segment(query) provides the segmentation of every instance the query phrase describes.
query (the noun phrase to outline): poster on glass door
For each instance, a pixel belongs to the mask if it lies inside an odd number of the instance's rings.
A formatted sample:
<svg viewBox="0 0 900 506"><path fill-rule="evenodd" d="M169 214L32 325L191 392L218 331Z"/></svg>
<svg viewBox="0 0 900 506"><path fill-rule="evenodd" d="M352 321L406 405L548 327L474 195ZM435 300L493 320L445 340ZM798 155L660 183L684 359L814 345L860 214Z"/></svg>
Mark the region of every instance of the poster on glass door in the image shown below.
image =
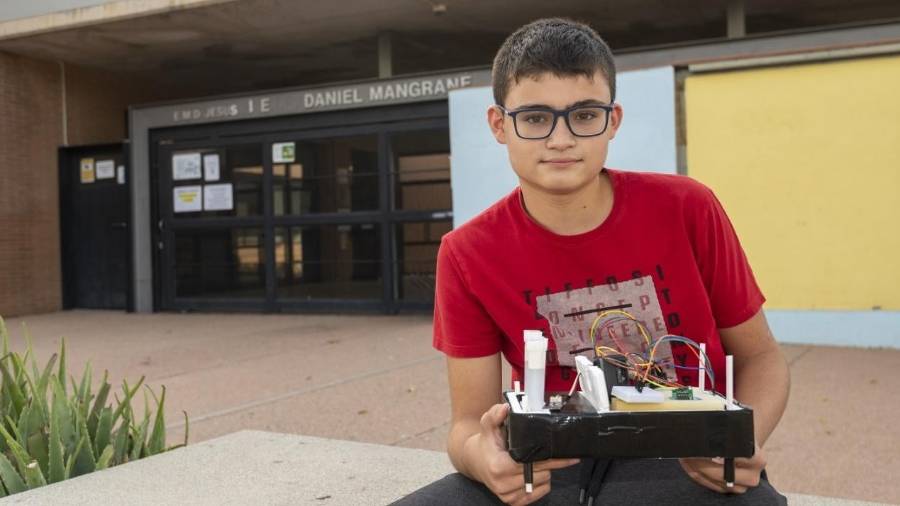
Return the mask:
<svg viewBox="0 0 900 506"><path fill-rule="evenodd" d="M202 211L202 200L201 196L202 190L202 186L198 185L182 186L173 188L173 205L175 213L193 212Z"/></svg>
<svg viewBox="0 0 900 506"><path fill-rule="evenodd" d="M233 188L231 183L224 183L222 184L213 184L205 185L203 192L203 208L207 211L212 211L233 210Z"/></svg>
<svg viewBox="0 0 900 506"><path fill-rule="evenodd" d="M201 170L201 154L197 152L195 153L184 153L172 155L172 178L177 181L182 180L198 179L202 177Z"/></svg>

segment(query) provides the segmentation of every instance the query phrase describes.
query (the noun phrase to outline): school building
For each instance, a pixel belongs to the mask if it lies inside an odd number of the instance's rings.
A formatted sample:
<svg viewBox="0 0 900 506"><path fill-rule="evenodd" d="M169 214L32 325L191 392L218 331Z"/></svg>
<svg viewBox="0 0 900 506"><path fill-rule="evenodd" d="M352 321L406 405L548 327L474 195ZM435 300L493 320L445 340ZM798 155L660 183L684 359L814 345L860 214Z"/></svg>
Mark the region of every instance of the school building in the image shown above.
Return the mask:
<svg viewBox="0 0 900 506"><path fill-rule="evenodd" d="M730 214L768 301L767 313L778 338L794 342L900 347L900 233L900 4L889 0L840 1L702 0L688 8L662 0L489 2L404 0L326 2L270 0L56 0L3 2L0 13L0 315L9 316L71 308L99 308L135 311L377 312L428 311L433 302L435 257L440 238L516 186L504 149L493 141L485 123L485 110L491 103L490 62L501 41L516 27L539 17L564 16L589 22L616 52L624 126L610 148L609 167L685 174L711 185Z"/></svg>

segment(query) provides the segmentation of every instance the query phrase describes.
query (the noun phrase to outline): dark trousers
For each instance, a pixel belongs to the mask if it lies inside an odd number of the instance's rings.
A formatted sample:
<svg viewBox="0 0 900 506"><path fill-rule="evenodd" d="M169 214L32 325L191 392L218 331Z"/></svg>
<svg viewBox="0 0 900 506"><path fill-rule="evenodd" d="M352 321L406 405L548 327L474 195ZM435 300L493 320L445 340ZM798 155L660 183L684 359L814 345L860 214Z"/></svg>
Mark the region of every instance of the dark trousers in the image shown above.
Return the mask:
<svg viewBox="0 0 900 506"><path fill-rule="evenodd" d="M760 484L743 494L722 494L706 489L687 476L676 459L617 459L612 464L601 488L599 501L595 500L594 505L634 505L683 504L692 506L711 505L787 505L786 498L774 489L763 474ZM407 506L430 505L498 505L503 503L485 486L455 472L393 503L397 505ZM536 504L544 506L551 505L578 505L579 492L578 477L579 464L568 468L552 471L551 492Z"/></svg>

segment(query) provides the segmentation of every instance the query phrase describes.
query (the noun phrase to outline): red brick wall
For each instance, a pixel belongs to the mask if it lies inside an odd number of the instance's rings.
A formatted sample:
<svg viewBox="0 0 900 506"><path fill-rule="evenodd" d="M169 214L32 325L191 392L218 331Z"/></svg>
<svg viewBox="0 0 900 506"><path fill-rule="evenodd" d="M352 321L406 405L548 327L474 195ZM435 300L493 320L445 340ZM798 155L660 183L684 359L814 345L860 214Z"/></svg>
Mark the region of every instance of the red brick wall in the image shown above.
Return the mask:
<svg viewBox="0 0 900 506"><path fill-rule="evenodd" d="M63 73L65 80L68 146L74 146L121 142L127 135L127 109L129 105L175 97L171 91L156 87L145 79L66 64L63 72L59 64L0 52L0 317L60 310L62 300L59 220L58 215L58 172L57 149L64 144L63 121Z"/></svg>
<svg viewBox="0 0 900 506"><path fill-rule="evenodd" d="M6 316L57 310L61 303L61 280L58 207L57 148L62 142L62 88L58 64L30 59L0 52L0 315Z"/></svg>

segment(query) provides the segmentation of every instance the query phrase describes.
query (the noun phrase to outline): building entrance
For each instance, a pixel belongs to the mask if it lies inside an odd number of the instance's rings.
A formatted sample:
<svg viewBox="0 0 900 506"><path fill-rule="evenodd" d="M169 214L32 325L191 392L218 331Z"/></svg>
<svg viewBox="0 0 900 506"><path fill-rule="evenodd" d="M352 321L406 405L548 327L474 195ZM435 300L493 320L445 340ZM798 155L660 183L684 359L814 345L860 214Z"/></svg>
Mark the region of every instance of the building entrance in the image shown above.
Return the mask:
<svg viewBox="0 0 900 506"><path fill-rule="evenodd" d="M445 104L428 104L387 111L357 111L273 120L242 125L213 125L154 133L156 148L158 306L163 310L342 311L353 309L393 312L405 309L427 309L433 304L436 255L441 236L452 228L449 156L449 132Z"/></svg>

